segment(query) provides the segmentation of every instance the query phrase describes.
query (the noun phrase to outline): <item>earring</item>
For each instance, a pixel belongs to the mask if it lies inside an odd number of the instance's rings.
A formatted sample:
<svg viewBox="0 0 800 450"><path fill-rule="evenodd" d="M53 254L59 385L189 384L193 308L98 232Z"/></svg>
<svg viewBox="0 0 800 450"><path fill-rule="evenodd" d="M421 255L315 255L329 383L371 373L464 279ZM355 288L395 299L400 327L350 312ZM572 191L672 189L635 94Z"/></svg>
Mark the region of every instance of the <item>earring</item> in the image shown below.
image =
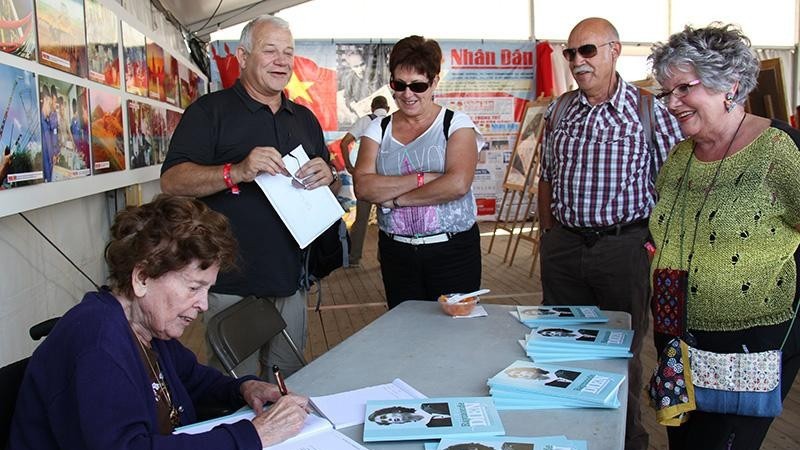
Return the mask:
<svg viewBox="0 0 800 450"><path fill-rule="evenodd" d="M728 92L725 96L725 100L724 102L725 108L728 113L732 112L735 107L737 103L733 102L734 95L732 92Z"/></svg>

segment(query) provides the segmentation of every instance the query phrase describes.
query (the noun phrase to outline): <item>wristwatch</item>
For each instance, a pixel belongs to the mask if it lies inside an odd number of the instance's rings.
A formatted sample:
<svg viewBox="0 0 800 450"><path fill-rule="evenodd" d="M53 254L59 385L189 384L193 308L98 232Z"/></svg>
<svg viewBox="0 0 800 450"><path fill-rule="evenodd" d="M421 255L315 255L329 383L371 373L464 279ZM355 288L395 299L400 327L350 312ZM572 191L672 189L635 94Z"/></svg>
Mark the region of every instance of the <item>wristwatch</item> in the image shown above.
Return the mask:
<svg viewBox="0 0 800 450"><path fill-rule="evenodd" d="M332 174L333 178L329 186L334 184L335 183L339 180L339 176L337 171L336 170L333 166L329 166L330 169Z"/></svg>

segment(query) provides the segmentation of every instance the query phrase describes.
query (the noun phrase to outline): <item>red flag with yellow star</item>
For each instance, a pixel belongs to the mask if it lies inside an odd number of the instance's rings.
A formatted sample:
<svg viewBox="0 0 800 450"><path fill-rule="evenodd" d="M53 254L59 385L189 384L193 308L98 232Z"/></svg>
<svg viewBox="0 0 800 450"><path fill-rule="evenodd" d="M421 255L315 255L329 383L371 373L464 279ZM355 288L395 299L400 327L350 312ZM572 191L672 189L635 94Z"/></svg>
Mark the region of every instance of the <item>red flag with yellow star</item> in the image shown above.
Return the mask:
<svg viewBox="0 0 800 450"><path fill-rule="evenodd" d="M313 112L319 121L324 131L336 131L338 126L337 120L336 99L337 83L335 70L318 66L313 60L300 56L295 56L292 77L285 89L285 93L290 100L307 107Z"/></svg>

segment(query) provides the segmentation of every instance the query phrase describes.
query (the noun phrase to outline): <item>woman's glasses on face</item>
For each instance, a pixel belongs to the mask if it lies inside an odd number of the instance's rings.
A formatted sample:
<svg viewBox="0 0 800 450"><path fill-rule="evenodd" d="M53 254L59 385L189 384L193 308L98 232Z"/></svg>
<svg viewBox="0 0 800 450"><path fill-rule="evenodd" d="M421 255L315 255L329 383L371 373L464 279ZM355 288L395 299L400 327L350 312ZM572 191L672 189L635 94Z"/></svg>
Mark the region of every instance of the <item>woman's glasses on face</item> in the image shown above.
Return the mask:
<svg viewBox="0 0 800 450"><path fill-rule="evenodd" d="M402 92L406 90L406 88L410 89L413 93L421 93L426 91L430 86L430 82L414 82L408 83L398 80L391 79L389 84L393 90L398 92Z"/></svg>
<svg viewBox="0 0 800 450"><path fill-rule="evenodd" d="M573 61L576 56L576 54L580 54L583 58L591 58L597 55L598 47L601 47L612 44L616 41L609 41L608 43L602 44L598 46L594 44L588 44L582 45L576 48L565 48L562 50L562 54L567 61Z"/></svg>
<svg viewBox="0 0 800 450"><path fill-rule="evenodd" d="M674 96L676 98L682 98L686 96L690 93L691 88L701 83L702 82L698 79L685 83L675 86L672 90L659 93L655 96L657 100L661 101L663 104L668 105L670 98L670 96Z"/></svg>

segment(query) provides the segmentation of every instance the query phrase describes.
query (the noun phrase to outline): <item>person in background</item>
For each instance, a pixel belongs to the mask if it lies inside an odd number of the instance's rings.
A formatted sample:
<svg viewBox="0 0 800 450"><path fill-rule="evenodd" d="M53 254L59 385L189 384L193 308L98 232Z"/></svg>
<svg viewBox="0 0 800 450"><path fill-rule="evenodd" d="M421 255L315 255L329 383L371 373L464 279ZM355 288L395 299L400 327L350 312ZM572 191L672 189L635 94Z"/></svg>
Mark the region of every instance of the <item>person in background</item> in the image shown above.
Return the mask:
<svg viewBox="0 0 800 450"><path fill-rule="evenodd" d="M634 354L629 369L629 390L625 444L625 450L642 450L648 447L649 436L641 423L639 399L643 388L642 368L639 354L648 325L647 308L649 296L648 255L644 245L648 238L647 222L654 203L654 180L669 150L682 137L676 121L657 101L652 107L652 124L646 131L639 116L639 97L636 87L624 81L615 70L622 49L619 34L610 22L601 18L587 18L578 23L571 32L563 54L578 85L579 91L565 94L548 107L542 149L541 178L538 187L538 207L542 232L540 256L544 304L595 305L603 309L629 312L635 334L631 350ZM558 104L561 117L553 117ZM648 143L648 131L652 137Z"/></svg>
<svg viewBox="0 0 800 450"><path fill-rule="evenodd" d="M419 36L409 36L394 44L390 57L391 86L398 110L386 119L372 121L362 138L354 175L356 198L379 205L379 253L383 281L389 308L410 299L434 301L442 294L474 291L480 288L481 274L480 236L476 220L476 205L471 187L482 139L475 125L465 114L448 112L433 101L433 93L439 81L442 55L438 42Z"/></svg>
<svg viewBox="0 0 800 450"><path fill-rule="evenodd" d="M684 303L686 321L671 328L657 318L666 312L654 300L655 340L659 353L671 338L688 330L700 349L721 353L758 352L779 349L787 335L782 355L781 394L785 399L800 367L800 321L791 326L800 290L797 263L800 258L800 133L784 123L747 114L742 106L757 83L759 64L748 39L734 26L715 23L703 28L687 27L664 43L655 45L650 58L654 75L664 89L658 96L676 118L687 139L673 148L656 182L658 200L649 224L656 250L651 271L682 270L689 274ZM667 429L670 449L759 449L773 419L692 411L687 423Z"/></svg>
<svg viewBox="0 0 800 450"><path fill-rule="evenodd" d="M240 78L232 87L203 96L186 109L174 133L162 168L161 187L165 193L194 196L230 219L241 250L238 271L223 274L212 289L206 321L225 308L251 295L273 302L287 323L287 331L302 353L307 339L307 302L305 289L300 287L302 250L253 179L260 174L275 176L290 176L281 158L301 144L310 159L294 175L304 181L304 189L327 189L334 180L320 124L309 109L288 100L283 92L292 75L294 55L294 41L288 23L274 16L264 15L251 21L244 27L236 53L241 69ZM275 381L270 367L277 364L287 377L303 366L286 341L279 336L262 348L259 356L260 368L247 362L242 373L261 373L263 378ZM209 361L216 368L220 363L209 349Z"/></svg>
<svg viewBox="0 0 800 450"><path fill-rule="evenodd" d="M388 100L384 97L379 95L373 98L371 105L371 114L360 117L340 141L340 147L347 171L352 175L355 169L351 161L350 147L361 138L371 122L377 118L385 117L389 111ZM360 267L360 262L369 219L373 205L368 202L357 200L356 209L356 217L350 231L351 243L349 258L350 260L349 266L355 268Z"/></svg>
<svg viewBox="0 0 800 450"><path fill-rule="evenodd" d="M177 340L191 323L208 307L208 289L214 284L219 271L233 267L237 245L227 219L194 198L160 195L151 203L121 211L115 218L105 253L111 286L86 294L82 301L64 314L31 358L20 389L11 428L9 449L84 449L88 450L157 448L164 449L209 448L217 449L257 450L280 442L298 433L305 421L308 398L292 394L281 396L278 387L248 375L237 380L198 363L195 356ZM171 434L176 427L195 423L197 407L206 404L238 408L247 404L256 412L256 418L219 426L201 434Z"/></svg>

